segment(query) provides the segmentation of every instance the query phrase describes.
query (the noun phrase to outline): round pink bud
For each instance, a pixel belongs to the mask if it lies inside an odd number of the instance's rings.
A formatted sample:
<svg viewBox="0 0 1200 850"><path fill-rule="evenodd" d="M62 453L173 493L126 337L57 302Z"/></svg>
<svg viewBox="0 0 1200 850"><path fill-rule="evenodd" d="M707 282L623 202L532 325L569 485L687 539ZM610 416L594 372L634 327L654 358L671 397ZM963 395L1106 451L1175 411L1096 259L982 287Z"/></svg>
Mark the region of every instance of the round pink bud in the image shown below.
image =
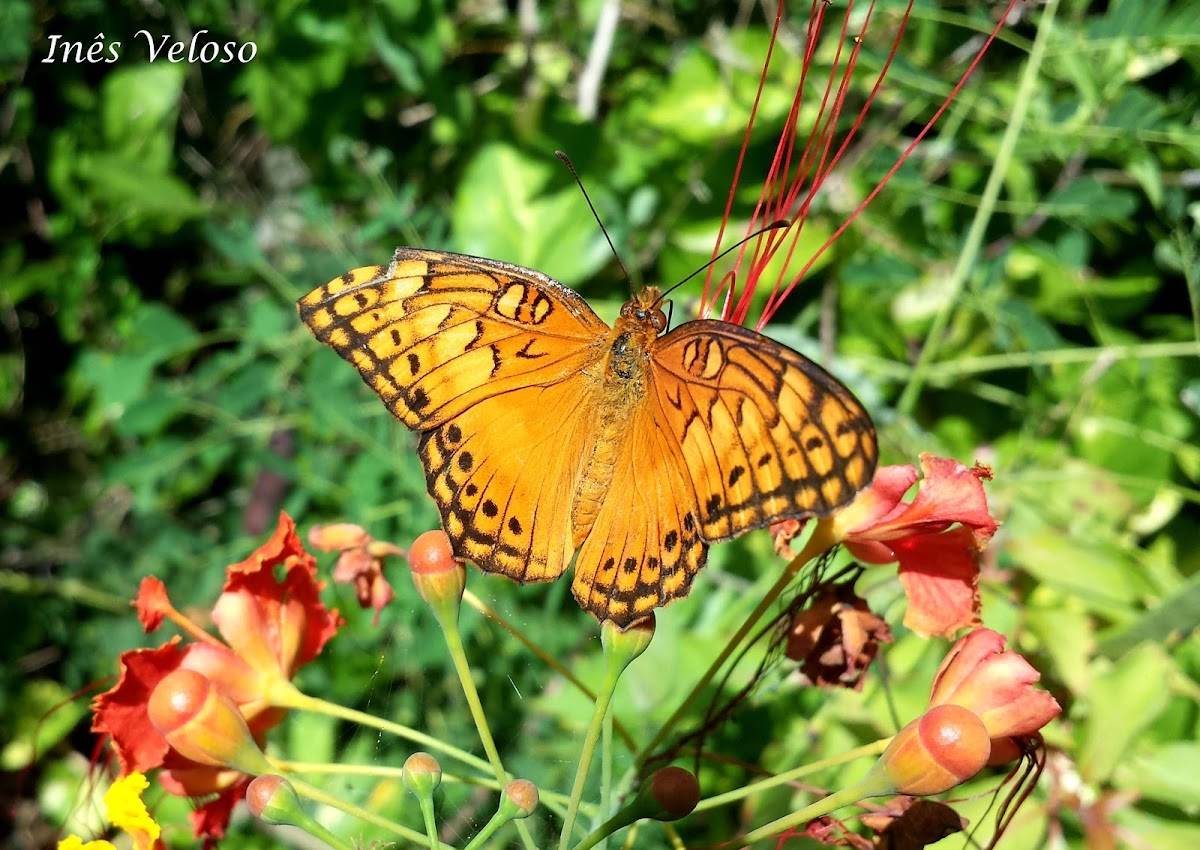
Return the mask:
<svg viewBox="0 0 1200 850"><path fill-rule="evenodd" d="M192 669L180 668L166 675L155 687L148 701L147 710L151 724L179 754L198 763L220 767L230 767L250 773L261 773L267 766L265 760L253 739L243 715L234 702L206 677Z"/></svg>
<svg viewBox="0 0 1200 850"><path fill-rule="evenodd" d="M982 720L971 711L956 705L946 704L929 709L925 714L905 726L894 738L881 757L879 764L897 793L913 796L923 796L941 793L973 777L987 764L991 751L991 742Z"/></svg>

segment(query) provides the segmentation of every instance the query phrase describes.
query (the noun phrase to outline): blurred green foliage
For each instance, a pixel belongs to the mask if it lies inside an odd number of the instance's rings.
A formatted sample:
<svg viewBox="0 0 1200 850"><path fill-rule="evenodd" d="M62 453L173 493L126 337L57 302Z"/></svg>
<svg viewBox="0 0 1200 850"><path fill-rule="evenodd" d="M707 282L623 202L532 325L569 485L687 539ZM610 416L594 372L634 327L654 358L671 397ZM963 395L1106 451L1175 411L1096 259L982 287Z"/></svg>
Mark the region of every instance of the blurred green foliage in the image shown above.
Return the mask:
<svg viewBox="0 0 1200 850"><path fill-rule="evenodd" d="M610 319L628 288L555 148L569 151L635 281L673 283L709 258L770 31L758 11L704 1L625 6L592 120L573 101L603 5L417 1L254 4L188 0L157 3L10 0L0 11L0 188L3 192L0 306L0 614L8 632L0 675L0 770L27 777L8 845L50 840L45 826L83 829L95 806L75 797L90 749L75 693L113 674L117 653L145 640L125 605L143 575L163 577L178 605L206 606L216 595L224 564L239 560L267 534L282 507L306 524L348 518L403 546L436 521L409 435L345 366L298 325L293 300L346 269L385 261L396 244L449 248L529 265L577 287ZM923 450L991 464L993 505L1005 523L984 580L985 619L1033 657L1067 714L1050 732L1052 805L1041 795L1014 826L1011 847L1039 847L1054 816L1069 847L1107 846L1100 838L1126 835L1166 850L1197 846L1200 571L1200 348L1200 1L1064 0L974 265L911 410L896 407L947 288L1014 106L1041 9L1025 4L930 138L787 303L772 334L810 349L836 303L836 372L851 382L882 426L886 462L911 462ZM375 630L344 587L330 589L351 622L302 683L325 697L383 713L468 747L474 738L428 616L400 574L397 598ZM810 219L808 245L819 245L875 185L944 97L990 26L987 5L918 3L883 91ZM860 694L808 694L781 677L710 743L742 762L778 771L889 732L921 704L942 648L903 634L888 656L889 678ZM777 567L762 534L719 549L690 599L666 611L649 657L632 668L619 715L643 738L665 718ZM564 788L587 707L517 645L467 615L482 692L512 770ZM565 584L524 589L473 575L472 581L547 651L591 678L599 676L594 625L574 607ZM767 81L734 215L749 215L797 82L805 4L798 4ZM401 764L403 749L311 717L287 725L289 757ZM146 33L186 41L203 28L210 39L258 45L248 64L149 62ZM878 73L903 4L882 2L849 99L847 122ZM88 45L121 41L116 63L47 62L51 34ZM720 809L692 819L688 840L707 844L732 835L736 817ZM338 792L414 817L395 783ZM790 789L756 801L740 814L758 822L795 806ZM895 574L880 572L871 600L898 622ZM707 794L745 783L744 771L724 766L702 776ZM691 316L699 286L679 290L675 317ZM823 82L834 52L827 42L809 74ZM169 800L158 813L184 822L185 801ZM236 841L263 844L246 826ZM976 823L987 801L965 807Z"/></svg>

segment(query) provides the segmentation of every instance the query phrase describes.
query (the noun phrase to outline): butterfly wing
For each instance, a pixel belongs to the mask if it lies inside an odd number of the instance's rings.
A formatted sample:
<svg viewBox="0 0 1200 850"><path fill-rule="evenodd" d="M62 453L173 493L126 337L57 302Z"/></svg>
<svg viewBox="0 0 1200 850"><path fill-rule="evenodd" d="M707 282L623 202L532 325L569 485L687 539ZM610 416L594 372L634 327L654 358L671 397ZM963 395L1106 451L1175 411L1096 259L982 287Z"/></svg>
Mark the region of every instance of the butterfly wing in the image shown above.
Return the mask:
<svg viewBox="0 0 1200 850"><path fill-rule="evenodd" d="M611 487L576 558L573 591L581 605L600 619L612 619L621 627L689 592L694 576L706 561L708 545L787 517L826 516L850 500L872 478L877 458L875 431L864 408L843 385L807 358L760 334L730 323L707 320L686 323L654 342L649 392L629 423L616 450Z"/></svg>
<svg viewBox="0 0 1200 850"><path fill-rule="evenodd" d="M420 436L420 454L426 473L427 488L437 505L456 554L489 572L502 574L520 582L557 579L569 565L574 548L571 527L571 509L582 472L591 421L589 397L571 379L546 386L530 386L477 404Z"/></svg>
<svg viewBox="0 0 1200 850"><path fill-rule="evenodd" d="M600 620L611 619L622 628L676 598L686 596L694 578L707 559L707 546L700 536L692 485L683 470L674 432L657 414L654 398L647 396L629 418L616 447L610 486L597 511L594 522L576 557L572 590L580 605Z"/></svg>
<svg viewBox="0 0 1200 850"><path fill-rule="evenodd" d="M540 273L501 262L440 252L400 247L389 265L358 268L313 291L298 302L301 317L314 334L356 367L397 418L421 434L420 449L429 491L437 504L456 555L519 581L554 579L564 571L571 557L570 506L582 472L583 440L588 440L590 385L582 370L599 358L607 328L578 294Z"/></svg>
<svg viewBox="0 0 1200 850"><path fill-rule="evenodd" d="M782 519L827 516L850 501L872 479L878 458L876 432L868 414L851 392L819 366L787 347L742 326L713 320L684 323L656 341L653 357L653 390L658 414L670 432L694 496L701 539L713 543Z"/></svg>
<svg viewBox="0 0 1200 850"><path fill-rule="evenodd" d="M552 384L575 377L596 358L608 328L577 293L535 271L492 260L411 248L398 248L390 264L355 269L306 295L297 303L301 318L319 340L329 345L356 368L399 420L412 429L422 430L443 424L476 404L526 386Z"/></svg>

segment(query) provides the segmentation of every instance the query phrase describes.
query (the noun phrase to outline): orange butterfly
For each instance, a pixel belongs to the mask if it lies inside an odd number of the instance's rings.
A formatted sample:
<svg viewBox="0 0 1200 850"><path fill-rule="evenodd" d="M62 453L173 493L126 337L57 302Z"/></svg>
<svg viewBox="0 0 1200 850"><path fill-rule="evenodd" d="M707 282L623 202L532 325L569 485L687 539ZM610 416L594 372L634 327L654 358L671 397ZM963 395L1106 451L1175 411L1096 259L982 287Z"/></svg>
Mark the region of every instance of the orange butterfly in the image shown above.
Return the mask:
<svg viewBox="0 0 1200 850"><path fill-rule="evenodd" d="M412 248L398 248L390 264L353 269L298 301L300 316L316 337L351 362L399 420L418 433L426 481L457 556L521 582L554 580L563 574L578 549L572 590L583 608L622 627L687 593L712 544L782 519L829 515L870 481L877 462L876 433L867 413L850 391L809 359L754 331L718 320L689 321L668 332L658 289L650 286L625 304L612 328L599 319L580 295L539 272L494 260Z"/></svg>

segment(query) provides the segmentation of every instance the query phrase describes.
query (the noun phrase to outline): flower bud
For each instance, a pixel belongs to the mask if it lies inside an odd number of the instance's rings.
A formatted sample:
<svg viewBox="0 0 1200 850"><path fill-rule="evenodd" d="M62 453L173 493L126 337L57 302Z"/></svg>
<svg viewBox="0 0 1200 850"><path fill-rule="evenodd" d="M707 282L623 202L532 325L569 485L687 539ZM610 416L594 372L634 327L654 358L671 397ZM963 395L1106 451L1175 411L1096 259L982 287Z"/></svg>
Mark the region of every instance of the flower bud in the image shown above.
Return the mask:
<svg viewBox="0 0 1200 850"><path fill-rule="evenodd" d="M604 620L601 624L601 639L603 647L622 668L641 655L649 645L655 633L656 619L652 612L622 629L610 620Z"/></svg>
<svg viewBox="0 0 1200 850"><path fill-rule="evenodd" d="M310 545L322 551L337 551L350 549L366 545L371 539L366 530L355 524L345 522L314 526L309 530L308 538Z"/></svg>
<svg viewBox="0 0 1200 850"><path fill-rule="evenodd" d="M277 825L291 825L302 819L302 810L299 799L292 784L280 775L266 774L257 777L247 786L246 801L253 815L266 823Z"/></svg>
<svg viewBox="0 0 1200 850"><path fill-rule="evenodd" d="M637 799L649 805L642 816L661 821L673 821L683 817L692 812L700 799L700 787L697 779L693 773L683 768L675 766L667 766L653 773L639 791Z"/></svg>
<svg viewBox="0 0 1200 850"><path fill-rule="evenodd" d="M440 785L442 777L440 765L434 757L424 752L418 752L413 754L405 761L403 779L405 786L418 797L432 795L433 791Z"/></svg>
<svg viewBox="0 0 1200 850"><path fill-rule="evenodd" d="M947 704L932 708L902 729L891 742L871 773L882 772L895 792L912 796L923 796L941 793L973 777L987 764L991 751L991 744L986 727L977 715L957 705Z"/></svg>
<svg viewBox="0 0 1200 850"><path fill-rule="evenodd" d="M270 767L251 734L244 718L234 702L203 675L193 670L182 668L165 675L150 695L147 708L150 721L155 728L178 753L200 764L234 768L246 773L256 774L269 771Z"/></svg>
<svg viewBox="0 0 1200 850"><path fill-rule="evenodd" d="M523 779L514 779L504 786L501 802L501 811L510 817L518 819L528 817L537 808L540 799L538 789L531 781Z"/></svg>
<svg viewBox="0 0 1200 850"><path fill-rule="evenodd" d="M293 826L297 827L333 848L349 847L341 839L319 823L305 811L293 784L281 776L266 774L257 777L246 787L246 799L248 806L255 817L268 824Z"/></svg>
<svg viewBox="0 0 1200 850"><path fill-rule="evenodd" d="M455 558L449 539L445 532L439 529L425 532L414 541L409 552L411 572L415 586L422 598L434 608L439 617L452 611L456 614L465 586L466 577L464 564Z"/></svg>

